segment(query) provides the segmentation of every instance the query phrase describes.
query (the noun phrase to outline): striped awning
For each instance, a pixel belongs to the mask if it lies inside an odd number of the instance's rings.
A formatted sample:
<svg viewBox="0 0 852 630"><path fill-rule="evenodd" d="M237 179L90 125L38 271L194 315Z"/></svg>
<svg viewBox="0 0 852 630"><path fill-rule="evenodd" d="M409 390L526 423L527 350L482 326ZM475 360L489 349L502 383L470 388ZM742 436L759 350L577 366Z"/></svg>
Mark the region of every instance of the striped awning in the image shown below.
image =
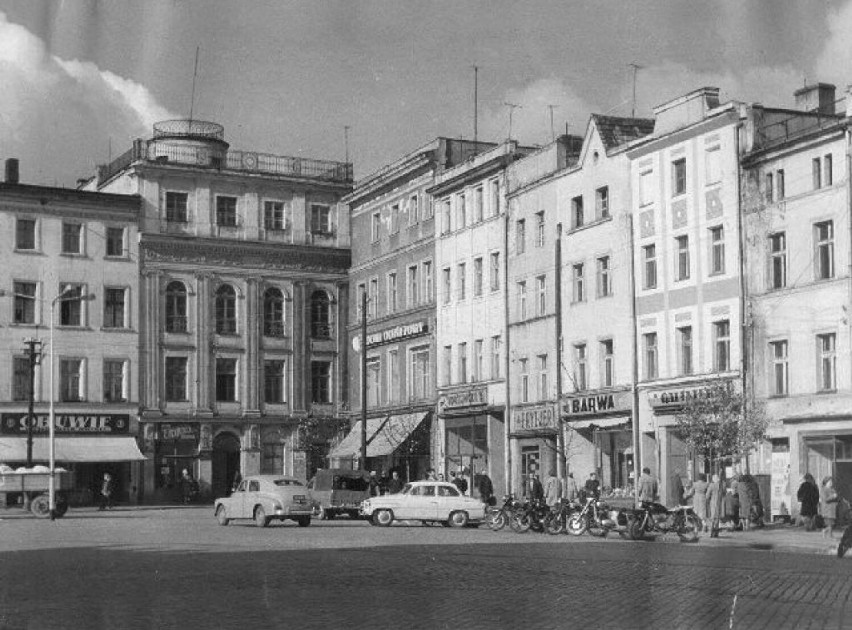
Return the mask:
<svg viewBox="0 0 852 630"><path fill-rule="evenodd" d="M81 462L112 462L141 461L146 459L139 450L135 438L129 436L117 437L55 437L55 461L68 463ZM27 437L2 437L0 441L0 463L23 462L27 461ZM37 437L33 439L33 460L42 463L49 462L49 438Z"/></svg>

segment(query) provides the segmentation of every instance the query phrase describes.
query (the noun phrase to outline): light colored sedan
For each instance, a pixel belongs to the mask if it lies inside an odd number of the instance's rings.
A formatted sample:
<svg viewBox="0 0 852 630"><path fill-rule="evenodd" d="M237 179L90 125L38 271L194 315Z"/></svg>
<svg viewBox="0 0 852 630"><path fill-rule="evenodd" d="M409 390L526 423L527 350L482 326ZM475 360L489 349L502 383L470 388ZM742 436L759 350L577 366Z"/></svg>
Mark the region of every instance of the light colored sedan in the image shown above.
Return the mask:
<svg viewBox="0 0 852 630"><path fill-rule="evenodd" d="M360 514L370 519L371 524L389 527L395 520L419 520L423 522L438 522L456 527L463 527L472 521L477 522L483 520L485 515L485 506L481 501L461 494L452 483L429 481L407 483L400 493L374 497L364 500L360 506Z"/></svg>
<svg viewBox="0 0 852 630"><path fill-rule="evenodd" d="M258 527L266 527L272 519L284 520L288 519L296 521L301 528L310 525L312 509L309 493L306 487L298 480L275 475L257 475L244 478L230 496L217 499L214 505L214 512L219 524L225 526L233 519L252 519Z"/></svg>

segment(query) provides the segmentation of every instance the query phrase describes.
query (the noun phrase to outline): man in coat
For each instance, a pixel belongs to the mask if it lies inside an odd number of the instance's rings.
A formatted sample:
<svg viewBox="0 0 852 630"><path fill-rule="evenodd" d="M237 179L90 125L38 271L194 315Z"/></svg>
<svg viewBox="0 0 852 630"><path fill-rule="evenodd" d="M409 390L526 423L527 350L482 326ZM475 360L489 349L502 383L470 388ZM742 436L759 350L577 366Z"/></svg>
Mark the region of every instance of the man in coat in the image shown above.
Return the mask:
<svg viewBox="0 0 852 630"><path fill-rule="evenodd" d="M638 484L638 492L639 500L645 502L652 502L656 501L658 494L658 484L656 479L652 474L651 476L650 468L644 467L640 476Z"/></svg>
<svg viewBox="0 0 852 630"><path fill-rule="evenodd" d="M674 505L683 505L684 499L684 488L679 469L675 470L671 477L671 494Z"/></svg>
<svg viewBox="0 0 852 630"><path fill-rule="evenodd" d="M573 476L573 472L569 472L567 476L565 487L565 498L569 500L569 501L573 501L577 499L579 494L579 488L577 483Z"/></svg>
<svg viewBox="0 0 852 630"><path fill-rule="evenodd" d="M549 474L545 481L544 488L544 495L546 504L550 507L555 507L561 499L562 493L562 484L560 479L556 477L555 472L551 469Z"/></svg>
<svg viewBox="0 0 852 630"><path fill-rule="evenodd" d="M600 499L600 482L597 478L597 474L595 472L591 472L585 484L585 490L587 497L593 497L596 499Z"/></svg>
<svg viewBox="0 0 852 630"><path fill-rule="evenodd" d="M543 487L536 474L531 471L526 487L526 495L530 501L540 502L544 500L544 492Z"/></svg>

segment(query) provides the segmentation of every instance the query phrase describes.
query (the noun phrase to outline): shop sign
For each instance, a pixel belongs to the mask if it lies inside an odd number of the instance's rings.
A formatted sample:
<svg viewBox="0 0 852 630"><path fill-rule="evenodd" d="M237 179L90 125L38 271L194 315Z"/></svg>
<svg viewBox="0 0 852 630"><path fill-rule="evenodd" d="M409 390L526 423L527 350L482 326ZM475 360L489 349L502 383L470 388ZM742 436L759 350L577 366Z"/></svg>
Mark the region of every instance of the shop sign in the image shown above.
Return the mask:
<svg viewBox="0 0 852 630"><path fill-rule="evenodd" d="M88 434L95 433L106 434L129 433L130 416L125 414L77 414L59 413L54 416L54 429L56 433L69 434ZM8 435L19 435L27 433L28 413L2 413L0 417L0 433ZM49 434L49 414L38 413L33 416L32 430L36 434Z"/></svg>
<svg viewBox="0 0 852 630"><path fill-rule="evenodd" d="M479 386L451 392L443 394L439 397L439 409L447 409L461 407L480 406L487 405L488 398L487 395L487 386Z"/></svg>
<svg viewBox="0 0 852 630"><path fill-rule="evenodd" d="M162 441L198 441L199 435L199 428L197 424L183 423L164 423L158 425L158 439Z"/></svg>
<svg viewBox="0 0 852 630"><path fill-rule="evenodd" d="M565 399L562 406L562 412L564 416L576 417L630 412L632 408L632 403L630 392L611 392L609 393L597 394L582 396L572 396Z"/></svg>
<svg viewBox="0 0 852 630"><path fill-rule="evenodd" d="M512 413L512 431L537 431L546 430L551 431L557 429L557 423L555 410L553 405L541 405L521 408L513 408Z"/></svg>
<svg viewBox="0 0 852 630"><path fill-rule="evenodd" d="M709 397L714 390L710 387L706 385L689 387L672 390L655 391L649 393L649 403L651 407L658 411L663 411L671 409L679 409L688 401L705 399ZM733 387L733 381L729 381L728 385Z"/></svg>
<svg viewBox="0 0 852 630"><path fill-rule="evenodd" d="M366 337L367 341L367 348L383 344L423 335L428 333L428 322L424 320L422 321L400 325L374 333L368 333Z"/></svg>

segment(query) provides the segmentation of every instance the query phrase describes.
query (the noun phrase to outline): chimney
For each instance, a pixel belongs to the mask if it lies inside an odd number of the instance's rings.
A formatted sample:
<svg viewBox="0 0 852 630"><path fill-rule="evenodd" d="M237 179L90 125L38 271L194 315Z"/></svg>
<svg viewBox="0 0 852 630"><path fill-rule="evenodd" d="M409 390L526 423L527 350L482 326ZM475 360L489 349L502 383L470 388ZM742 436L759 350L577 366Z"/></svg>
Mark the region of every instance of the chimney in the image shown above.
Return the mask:
<svg viewBox="0 0 852 630"><path fill-rule="evenodd" d="M794 92L796 108L806 112L812 112L829 115L835 115L835 85L826 83L819 83L812 85L803 87Z"/></svg>
<svg viewBox="0 0 852 630"><path fill-rule="evenodd" d="M19 184L19 160L16 158L7 158L5 161L5 182L9 184Z"/></svg>

